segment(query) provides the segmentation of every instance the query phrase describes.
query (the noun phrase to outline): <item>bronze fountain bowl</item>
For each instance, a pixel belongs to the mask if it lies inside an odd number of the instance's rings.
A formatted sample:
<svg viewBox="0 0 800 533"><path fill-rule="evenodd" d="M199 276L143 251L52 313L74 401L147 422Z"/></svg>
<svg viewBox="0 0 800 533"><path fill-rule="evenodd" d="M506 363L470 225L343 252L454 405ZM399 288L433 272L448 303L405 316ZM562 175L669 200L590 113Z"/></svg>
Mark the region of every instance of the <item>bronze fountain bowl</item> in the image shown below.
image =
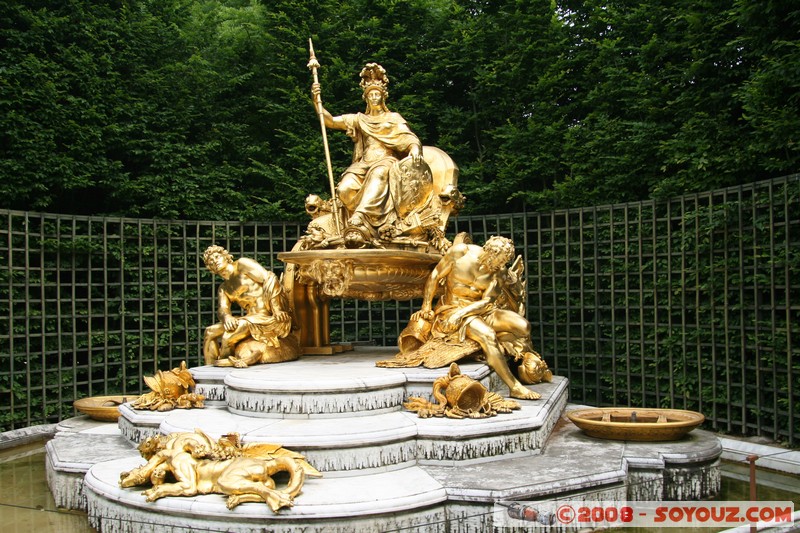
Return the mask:
<svg viewBox="0 0 800 533"><path fill-rule="evenodd" d="M670 409L627 408L612 407L610 408L590 408L573 410L567 413L568 418L588 435L594 437L604 439L638 441L650 441L648 442L678 440L700 425L704 420L704 415L698 412L685 410Z"/></svg>
<svg viewBox="0 0 800 533"><path fill-rule="evenodd" d="M109 422L116 422L120 416L119 405L128 401L128 397L124 396L94 396L80 399L73 402L73 406L80 412L95 420Z"/></svg>

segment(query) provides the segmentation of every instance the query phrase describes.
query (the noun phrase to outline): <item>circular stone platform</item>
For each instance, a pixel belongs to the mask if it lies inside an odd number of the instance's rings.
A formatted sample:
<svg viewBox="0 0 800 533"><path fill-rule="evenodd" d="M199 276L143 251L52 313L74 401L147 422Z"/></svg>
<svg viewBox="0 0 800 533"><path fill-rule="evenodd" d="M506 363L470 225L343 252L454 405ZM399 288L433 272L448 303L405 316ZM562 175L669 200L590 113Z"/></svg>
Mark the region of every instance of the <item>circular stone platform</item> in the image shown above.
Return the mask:
<svg viewBox="0 0 800 533"><path fill-rule="evenodd" d="M291 533L408 530L476 532L492 528L492 515L498 501L554 499L561 493L572 500L603 496L609 499L702 499L713 495L719 487L718 459L722 451L717 438L697 430L681 441L656 445L603 441L585 436L563 416L569 383L562 377L531 387L543 395L540 401L521 401L522 410L484 420L421 419L398 404L412 395L424 394L430 399L431 384L447 370L375 368L374 361L387 358L387 350L362 348L345 356L307 356L296 362L229 371L223 377L225 404L238 405L235 394L254 394L268 405L281 405L272 397L295 398L302 409L275 408L267 417L251 412L235 413L232 406L138 415L124 405L119 428L128 436L152 430L156 421L160 433L201 429L215 438L227 432L240 432L244 442L271 442L301 452L324 476L308 480L294 507L274 515L264 504L246 503L229 512L224 496L170 497L149 504L141 494L142 487L123 489L118 487L119 474L145 461L132 455L133 444L120 435L126 453L85 460L84 494L91 523L104 532L139 532L145 523L150 531L184 532L206 529L241 532L257 529ZM52 492L70 490L65 477L78 475L75 461L80 445L91 448L96 437L89 433L54 439L47 449ZM386 393L383 397L399 398L383 403L348 402L347 394ZM493 381L485 364L462 365L486 384ZM336 406L341 399L348 408Z"/></svg>
<svg viewBox="0 0 800 533"><path fill-rule="evenodd" d="M373 414L377 411L400 410L404 397L405 375L401 372L386 372L375 366L373 359L366 359L348 354L325 357L305 357L302 365L264 365L231 371L224 377L227 404L230 412L258 417L275 418L354 415L360 413Z"/></svg>

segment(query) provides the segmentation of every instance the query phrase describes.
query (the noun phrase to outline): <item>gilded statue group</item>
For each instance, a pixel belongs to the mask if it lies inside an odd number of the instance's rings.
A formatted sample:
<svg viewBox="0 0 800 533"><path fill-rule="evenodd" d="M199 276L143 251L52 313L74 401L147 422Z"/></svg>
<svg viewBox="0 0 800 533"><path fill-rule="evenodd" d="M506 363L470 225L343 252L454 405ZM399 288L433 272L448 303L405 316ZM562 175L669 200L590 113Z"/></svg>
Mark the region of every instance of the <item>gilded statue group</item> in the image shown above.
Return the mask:
<svg viewBox="0 0 800 533"><path fill-rule="evenodd" d="M360 249L418 249L422 243L427 254L438 254L440 259L419 284L423 307L412 316L398 343L402 352L392 360L378 362L381 367L415 366L444 367L466 355L479 354L507 385L512 398L535 399L540 396L524 385L550 380L549 370L530 342L530 324L525 318L525 286L523 266L520 256L509 269L508 264L516 257L513 242L505 237L491 237L482 247L471 243L468 235L459 235L452 243L444 235L446 221L464 202L457 188L457 168L441 150L423 146L401 115L387 108L389 78L383 66L369 62L360 73L360 85L366 106L365 112L335 116L322 105L321 88L316 72L319 65L313 53L309 65L314 74L311 95L324 135L327 128L344 131L354 141L353 162L344 170L328 201L310 194L305 206L312 218L305 236L301 238L297 250ZM293 330L291 295L279 279L250 258L235 259L219 246L210 246L203 256L208 269L224 279L218 290L218 323L205 329L204 350L206 364L243 367L258 363L287 361L298 357L302 349ZM346 260L318 260L312 266L329 265L319 275L320 292L333 293L328 287L346 285L354 275ZM233 316L233 303L242 308L243 316ZM349 269L348 276L331 274ZM297 272L309 275L311 268ZM510 367L517 367L518 379Z"/></svg>
<svg viewBox="0 0 800 533"><path fill-rule="evenodd" d="M226 249L212 244L202 256L208 270L222 279L217 292L218 322L204 329L203 351L206 364L243 368L256 364L290 361L321 347L310 345L328 342L327 299L344 296L370 299L422 298L422 303L398 338L399 353L392 359L375 363L382 367L451 367L448 373L436 381L432 394L438 403L411 397L405 406L423 417L481 418L521 408L518 402L500 397L460 372L456 362L468 356L485 361L507 386L511 397L526 400L539 399L541 395L525 386L552 379L549 368L531 344L531 323L525 318L526 286L523 262L510 239L494 235L481 246L472 243L469 234L458 234L451 242L445 235L448 217L457 213L465 201L457 188L458 168L445 153L435 147L423 146L401 115L387 108L389 78L382 66L369 62L360 73L365 112L335 116L323 106L317 72L319 66L312 48L309 65L314 77L311 94L323 135L332 198L311 194L306 200L306 210L313 219L292 252L278 255L288 265L281 279L250 258L235 259ZM318 474L295 453L273 451L262 457L255 456L233 436L216 441L199 432L150 440L141 450L148 463L122 475L121 486L152 485L145 494L149 502L163 496L197 494L207 490L227 495L230 509L244 501L266 501L274 511L292 504L307 473ZM184 366L148 380L153 392L142 397L135 408L202 407L202 396L193 394L191 375ZM335 185L327 144L327 129L342 130L354 141L353 160ZM278 492L270 476L280 471L290 472L289 487ZM178 482L164 483L167 472Z"/></svg>

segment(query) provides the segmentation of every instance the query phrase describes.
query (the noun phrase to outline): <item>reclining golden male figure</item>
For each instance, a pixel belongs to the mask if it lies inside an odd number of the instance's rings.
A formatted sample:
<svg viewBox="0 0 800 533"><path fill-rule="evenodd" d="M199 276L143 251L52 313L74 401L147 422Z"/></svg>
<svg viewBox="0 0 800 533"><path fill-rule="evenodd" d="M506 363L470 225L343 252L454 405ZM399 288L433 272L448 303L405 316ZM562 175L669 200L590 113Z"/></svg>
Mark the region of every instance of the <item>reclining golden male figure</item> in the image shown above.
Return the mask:
<svg viewBox="0 0 800 533"><path fill-rule="evenodd" d="M266 502L273 512L277 512L280 508L293 506L295 497L300 493L307 474L314 477L322 475L304 460L303 456L277 445L265 444L242 445L237 434L225 435L216 442L203 432L196 429L194 433L185 432L147 438L138 448L148 463L120 475L120 486L126 488L150 483L153 487L143 492L148 502L169 496L194 496L200 494L218 493L228 496L226 504L230 510L245 502ZM280 472L289 472L289 481L285 488L277 489L273 476ZM175 479L174 483L166 483L168 473Z"/></svg>
<svg viewBox="0 0 800 533"><path fill-rule="evenodd" d="M395 359L379 362L378 366L405 367L423 364L427 367L440 367L480 350L488 364L509 388L510 396L521 399L539 399L540 395L526 387L511 371L506 356L519 363L518 372L527 383L550 381L552 376L545 363L533 349L530 337L530 323L524 317L524 282L522 278L522 264L520 257L509 270L505 266L514 256L514 245L510 239L495 236L490 238L482 247L468 243L467 234L461 234L436 266L425 284L422 308L412 315L409 325L401 334L399 342L401 352ZM443 292L438 304L433 308L434 297L440 288Z"/></svg>

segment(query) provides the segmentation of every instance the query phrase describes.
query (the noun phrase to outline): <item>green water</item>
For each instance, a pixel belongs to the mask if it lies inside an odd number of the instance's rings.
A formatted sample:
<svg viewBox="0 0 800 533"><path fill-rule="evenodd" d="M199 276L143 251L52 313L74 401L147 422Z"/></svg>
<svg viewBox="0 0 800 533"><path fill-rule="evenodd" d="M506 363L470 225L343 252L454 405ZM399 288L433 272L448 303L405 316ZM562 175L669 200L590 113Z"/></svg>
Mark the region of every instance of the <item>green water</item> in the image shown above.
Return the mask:
<svg viewBox="0 0 800 533"><path fill-rule="evenodd" d="M56 507L46 482L44 446L40 443L0 452L0 511L2 518L2 533L20 533L57 531L61 533L83 533L96 532L88 525L86 513L60 510ZM759 470L757 479L759 484L756 498L760 501L794 501L795 510L800 510L800 477ZM723 473L721 491L716 501L749 501L748 467L744 464L723 463L722 469ZM640 533L652 530L636 528L622 528L614 531L626 533ZM710 533L720 530L712 528L681 529L701 533ZM679 531L674 528L670 530L660 529L656 531Z"/></svg>
<svg viewBox="0 0 800 533"><path fill-rule="evenodd" d="M42 442L31 445L0 452L0 510L2 533L56 532L63 533L86 533L96 531L89 526L85 513L61 510L56 507L46 481L44 448Z"/></svg>
<svg viewBox="0 0 800 533"><path fill-rule="evenodd" d="M764 470L757 470L757 501L794 501L795 511L800 510L800 476L787 475ZM718 497L717 500L749 500L749 466L744 463L737 463L725 462L722 466L723 477L721 491L726 497Z"/></svg>
<svg viewBox="0 0 800 533"><path fill-rule="evenodd" d="M800 476L778 473L757 468L757 484L756 501L793 501L795 511L800 510ZM724 461L721 466L721 483L720 492L714 500L719 501L750 501L749 468L748 463L737 463ZM691 533L712 533L726 530L728 527L722 528L704 527L690 528L686 527L678 528L639 528L630 527L604 530L609 533L640 533L657 532L668 533L672 532Z"/></svg>

